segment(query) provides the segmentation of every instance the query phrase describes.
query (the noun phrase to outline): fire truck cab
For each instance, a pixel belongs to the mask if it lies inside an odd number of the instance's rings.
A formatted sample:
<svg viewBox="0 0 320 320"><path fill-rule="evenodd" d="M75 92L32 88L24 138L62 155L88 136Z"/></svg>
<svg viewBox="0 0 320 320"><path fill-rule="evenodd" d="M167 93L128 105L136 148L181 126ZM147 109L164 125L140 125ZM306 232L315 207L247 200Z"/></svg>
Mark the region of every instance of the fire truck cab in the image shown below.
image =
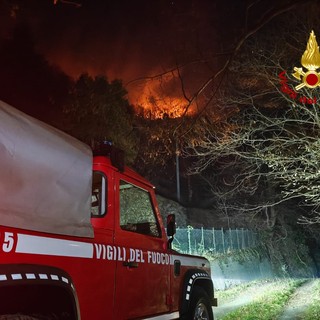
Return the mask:
<svg viewBox="0 0 320 320"><path fill-rule="evenodd" d="M58 319L75 320L132 319L213 319L212 306L217 304L214 294L209 262L204 258L180 254L170 248L175 228L174 216L169 214L166 233L157 204L153 185L123 164L111 148L108 152L101 151L94 157L87 146L57 130L30 117L1 102L0 107L0 119L4 119L5 124L0 131L1 174L0 179L0 320L7 319L23 320Z"/></svg>

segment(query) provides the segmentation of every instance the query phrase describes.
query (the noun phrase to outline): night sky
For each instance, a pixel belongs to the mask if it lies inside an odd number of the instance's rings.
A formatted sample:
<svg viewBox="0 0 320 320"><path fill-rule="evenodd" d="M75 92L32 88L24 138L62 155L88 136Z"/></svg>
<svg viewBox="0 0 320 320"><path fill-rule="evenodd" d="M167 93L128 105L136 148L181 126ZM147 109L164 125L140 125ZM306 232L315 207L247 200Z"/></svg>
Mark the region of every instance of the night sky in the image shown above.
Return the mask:
<svg viewBox="0 0 320 320"><path fill-rule="evenodd" d="M84 71L94 74L106 74L111 78L122 78L128 81L135 77L150 75L154 72L164 67L171 66L175 54L183 49L188 49L187 45L198 45L200 50L206 47L212 47L217 38L217 30L224 7L219 8L218 4L211 0L192 1L188 0L178 1L159 0L153 1L140 0L136 1L77 0L81 7L59 1L54 5L52 0L32 0L19 4L11 21L11 26L24 20L30 28L38 51L44 54L51 62L60 66L64 71L73 76L77 76Z"/></svg>

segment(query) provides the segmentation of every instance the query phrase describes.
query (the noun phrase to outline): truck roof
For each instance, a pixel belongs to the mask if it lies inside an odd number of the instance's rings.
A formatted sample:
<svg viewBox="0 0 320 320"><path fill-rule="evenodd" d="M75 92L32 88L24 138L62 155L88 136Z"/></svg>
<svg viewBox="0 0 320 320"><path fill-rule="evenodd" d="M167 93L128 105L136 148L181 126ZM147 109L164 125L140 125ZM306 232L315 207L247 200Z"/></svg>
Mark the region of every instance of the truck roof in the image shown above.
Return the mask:
<svg viewBox="0 0 320 320"><path fill-rule="evenodd" d="M0 100L0 217L2 225L19 228L66 235L92 237L93 232L90 220L91 189L92 179L92 153L90 147L70 136L46 124L23 113Z"/></svg>

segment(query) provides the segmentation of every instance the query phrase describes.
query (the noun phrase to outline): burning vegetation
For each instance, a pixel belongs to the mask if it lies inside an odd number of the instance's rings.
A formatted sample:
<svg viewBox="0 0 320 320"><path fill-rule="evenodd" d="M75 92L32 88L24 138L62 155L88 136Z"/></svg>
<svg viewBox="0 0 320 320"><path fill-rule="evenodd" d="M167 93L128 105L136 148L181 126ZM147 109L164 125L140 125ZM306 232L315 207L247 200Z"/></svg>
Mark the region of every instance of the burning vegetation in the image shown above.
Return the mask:
<svg viewBox="0 0 320 320"><path fill-rule="evenodd" d="M179 118L183 116L191 116L196 113L195 109L185 97L182 91L180 79L177 78L175 74L171 73L156 78L148 79L142 84L137 85L134 87L129 88L129 99L133 104L137 113L145 118L151 119Z"/></svg>

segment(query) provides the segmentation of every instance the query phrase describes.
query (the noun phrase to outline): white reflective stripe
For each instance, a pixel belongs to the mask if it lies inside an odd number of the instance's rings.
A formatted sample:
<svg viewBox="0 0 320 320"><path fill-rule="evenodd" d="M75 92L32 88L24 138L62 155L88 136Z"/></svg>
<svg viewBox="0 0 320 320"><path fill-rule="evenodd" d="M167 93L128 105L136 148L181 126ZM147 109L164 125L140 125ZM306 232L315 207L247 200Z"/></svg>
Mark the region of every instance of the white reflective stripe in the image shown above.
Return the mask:
<svg viewBox="0 0 320 320"><path fill-rule="evenodd" d="M44 237L21 234L18 234L17 246L15 251L18 253L23 253L44 255L63 256L70 257L89 258L93 258L93 245L89 243L59 239Z"/></svg>
<svg viewBox="0 0 320 320"><path fill-rule="evenodd" d="M178 319L180 315L178 311L170 314L168 314L162 315L149 318L143 318L146 320L165 320Z"/></svg>
<svg viewBox="0 0 320 320"><path fill-rule="evenodd" d="M62 281L66 283L69 283L69 280L67 278L63 277L61 277Z"/></svg>

